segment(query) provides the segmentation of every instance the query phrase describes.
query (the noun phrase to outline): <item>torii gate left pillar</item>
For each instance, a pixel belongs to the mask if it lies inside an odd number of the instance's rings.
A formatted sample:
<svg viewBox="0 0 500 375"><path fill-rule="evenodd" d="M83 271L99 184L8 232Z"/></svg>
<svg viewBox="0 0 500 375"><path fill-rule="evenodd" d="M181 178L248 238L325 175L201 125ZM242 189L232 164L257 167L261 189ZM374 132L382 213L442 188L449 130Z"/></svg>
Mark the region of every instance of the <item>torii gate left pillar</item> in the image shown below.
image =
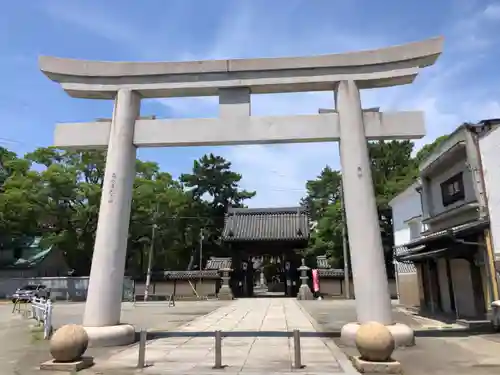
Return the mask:
<svg viewBox="0 0 500 375"><path fill-rule="evenodd" d="M398 345L413 344L413 332L408 326L393 324L391 306L366 141L371 140L420 138L425 135L423 113L414 111L381 113L361 110L359 89L384 87L412 83L420 68L433 64L441 52L442 38L435 39L372 51L296 58L221 60L173 63L92 62L48 57L40 57L41 69L48 77L57 82L73 97L115 100L115 106L112 121L57 125L55 133L55 146L63 148L108 148L105 176L84 319L84 323L92 345L107 345L128 344L134 340L134 327L120 323L121 301L134 171L135 148L142 147L191 146L342 141L340 145L346 211L356 298L357 322L344 325L341 336L347 344L353 344L359 323L377 321L389 327ZM260 117L251 116L250 94L303 91L335 91L337 113L304 116ZM220 118L171 120L139 119L140 98L219 95Z"/></svg>

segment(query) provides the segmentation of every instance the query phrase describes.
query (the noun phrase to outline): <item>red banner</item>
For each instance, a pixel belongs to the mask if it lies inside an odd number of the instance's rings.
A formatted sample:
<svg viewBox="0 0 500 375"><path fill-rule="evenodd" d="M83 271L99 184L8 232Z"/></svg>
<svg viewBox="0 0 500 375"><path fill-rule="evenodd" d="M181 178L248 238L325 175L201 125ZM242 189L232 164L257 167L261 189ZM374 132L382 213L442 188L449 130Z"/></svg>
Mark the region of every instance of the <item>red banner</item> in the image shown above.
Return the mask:
<svg viewBox="0 0 500 375"><path fill-rule="evenodd" d="M313 290L315 292L319 292L320 287L319 284L319 274L317 269L313 269L312 272Z"/></svg>

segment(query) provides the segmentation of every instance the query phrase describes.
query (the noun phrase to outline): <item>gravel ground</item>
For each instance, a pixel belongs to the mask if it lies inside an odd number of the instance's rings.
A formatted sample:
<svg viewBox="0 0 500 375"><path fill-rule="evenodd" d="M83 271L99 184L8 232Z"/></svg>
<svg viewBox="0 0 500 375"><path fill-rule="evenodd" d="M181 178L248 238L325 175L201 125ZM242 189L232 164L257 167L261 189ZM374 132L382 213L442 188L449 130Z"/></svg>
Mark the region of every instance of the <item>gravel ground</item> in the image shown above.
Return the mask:
<svg viewBox="0 0 500 375"><path fill-rule="evenodd" d="M438 375L491 375L500 373L500 334L454 337L417 337L417 346L397 350L393 357L403 365L404 374L411 375L433 374ZM32 333L29 328L32 323L12 313L12 304L0 303L0 361L4 365L0 367L0 375L30 375L39 374L38 365L49 358L48 342L40 339L40 334ZM165 304L152 302L147 305L136 305L127 302L122 305L122 321L152 330L171 330L199 316L204 315L227 303L223 301L194 301L192 302L177 302L176 307L169 307ZM324 300L322 301L301 301L302 305L324 331L338 331L346 322L355 321L354 301ZM58 303L54 306L54 324L55 328L68 323L80 323L84 307L83 303ZM419 329L425 321L402 312L395 308L394 313L396 321L410 325L415 329ZM95 357L97 362L124 348L90 349L87 354ZM81 374L96 375L125 375L134 374L132 370L125 371L121 370L102 373L97 366L93 369L85 371ZM348 355L358 355L355 349L343 347L339 339L334 340Z"/></svg>
<svg viewBox="0 0 500 375"><path fill-rule="evenodd" d="M299 301L314 319L318 322L325 331L340 331L343 325L356 321L355 302L354 300L315 300L311 301ZM409 315L401 312L394 304L393 315L396 322L408 325L414 329L418 329L422 326L421 322L414 319Z"/></svg>
<svg viewBox="0 0 500 375"><path fill-rule="evenodd" d="M400 362L406 375L449 375L453 374L462 375L496 375L500 373L500 334L482 335L463 335L459 337L450 337L442 333L441 337L417 337L415 346L396 350L393 357ZM339 330L344 323L355 320L355 307L353 301L336 300L332 301L322 300L324 301L301 301L302 304L312 317L316 320L324 331ZM430 322L422 317L413 317L400 311L395 306L394 311L394 321L409 325L417 330L422 327L422 322ZM334 342L348 355L359 355L356 349L344 347L337 337Z"/></svg>
<svg viewBox="0 0 500 375"><path fill-rule="evenodd" d="M30 327L34 321L24 319L19 314L12 314L12 303L0 303L0 361L0 375L40 375L39 364L51 358L48 349L48 341L42 340L40 334L31 332ZM139 328L147 328L151 330L171 330L192 320L199 316L205 315L227 303L226 301L215 301L207 301L177 302L175 307L169 307L164 303L151 302L147 304L139 304L135 306L131 303L122 303L122 321L133 325ZM84 303L65 303L57 302L54 306L53 326L56 328L69 323L81 324ZM97 363L100 358L105 358L124 349L125 348L89 348L86 354L94 357ZM88 370L80 373L95 374L103 374L96 370ZM106 371L105 375L116 375L127 374L123 372L112 372ZM52 375L50 371L42 374ZM53 373L57 375L62 373Z"/></svg>

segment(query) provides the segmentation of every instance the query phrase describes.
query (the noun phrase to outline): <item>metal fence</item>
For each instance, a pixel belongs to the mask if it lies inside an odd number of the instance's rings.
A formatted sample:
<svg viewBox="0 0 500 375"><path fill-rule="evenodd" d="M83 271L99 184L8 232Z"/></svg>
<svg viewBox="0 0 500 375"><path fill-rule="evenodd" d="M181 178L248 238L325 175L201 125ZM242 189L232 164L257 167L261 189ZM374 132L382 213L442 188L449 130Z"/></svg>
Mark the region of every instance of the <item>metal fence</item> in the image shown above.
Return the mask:
<svg viewBox="0 0 500 375"><path fill-rule="evenodd" d="M0 278L0 298L10 298L17 289L29 284L44 284L50 291L50 297L54 300L81 301L85 301L87 296L87 292L89 280L89 276L81 277L71 277L43 277L21 278ZM134 301L134 281L126 276L123 283L123 301Z"/></svg>
<svg viewBox="0 0 500 375"><path fill-rule="evenodd" d="M29 303L19 300L15 301L13 305L12 313L17 313L22 315L23 317L28 318L35 319L39 325L43 326L44 339L49 339L52 333L53 328L52 325L52 320L53 304L50 299L38 298L34 297Z"/></svg>
<svg viewBox="0 0 500 375"><path fill-rule="evenodd" d="M224 331L218 330L214 331L192 332L174 332L170 331L158 332L160 331L151 332L155 338L184 337L214 337L214 369L223 369L227 366L223 364L223 338L230 337L282 337L293 338L293 343L294 353L292 367L295 369L301 369L306 366L302 363L301 338L332 338L332 332L302 332L297 329L291 332L273 331ZM148 331L144 329L140 331L138 351L137 368L141 369L149 366L146 362L146 343L148 336Z"/></svg>
<svg viewBox="0 0 500 375"><path fill-rule="evenodd" d="M38 298L34 297L31 302L32 316L38 323L43 325L44 339L49 339L51 335L52 329L52 312L53 306L51 300L49 299Z"/></svg>

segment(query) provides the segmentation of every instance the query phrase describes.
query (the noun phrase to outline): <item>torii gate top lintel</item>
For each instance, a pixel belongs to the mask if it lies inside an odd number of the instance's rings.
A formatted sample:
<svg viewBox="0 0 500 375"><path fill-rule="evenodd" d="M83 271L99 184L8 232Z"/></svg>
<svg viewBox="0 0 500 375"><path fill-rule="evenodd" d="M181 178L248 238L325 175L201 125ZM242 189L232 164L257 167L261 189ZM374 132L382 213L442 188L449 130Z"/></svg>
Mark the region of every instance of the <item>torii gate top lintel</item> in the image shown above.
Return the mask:
<svg viewBox="0 0 500 375"><path fill-rule="evenodd" d="M100 99L113 99L119 89L126 88L140 93L142 97L170 97L218 95L218 89L244 87L249 88L251 93L270 93L331 90L334 83L347 79L357 80L359 88L384 87L412 83L420 68L432 65L442 52L443 37L435 37L427 40L372 50L303 57L213 60L176 62L124 62L90 61L44 56L39 57L39 65L42 72L52 80L59 83L72 96L81 98Z"/></svg>

